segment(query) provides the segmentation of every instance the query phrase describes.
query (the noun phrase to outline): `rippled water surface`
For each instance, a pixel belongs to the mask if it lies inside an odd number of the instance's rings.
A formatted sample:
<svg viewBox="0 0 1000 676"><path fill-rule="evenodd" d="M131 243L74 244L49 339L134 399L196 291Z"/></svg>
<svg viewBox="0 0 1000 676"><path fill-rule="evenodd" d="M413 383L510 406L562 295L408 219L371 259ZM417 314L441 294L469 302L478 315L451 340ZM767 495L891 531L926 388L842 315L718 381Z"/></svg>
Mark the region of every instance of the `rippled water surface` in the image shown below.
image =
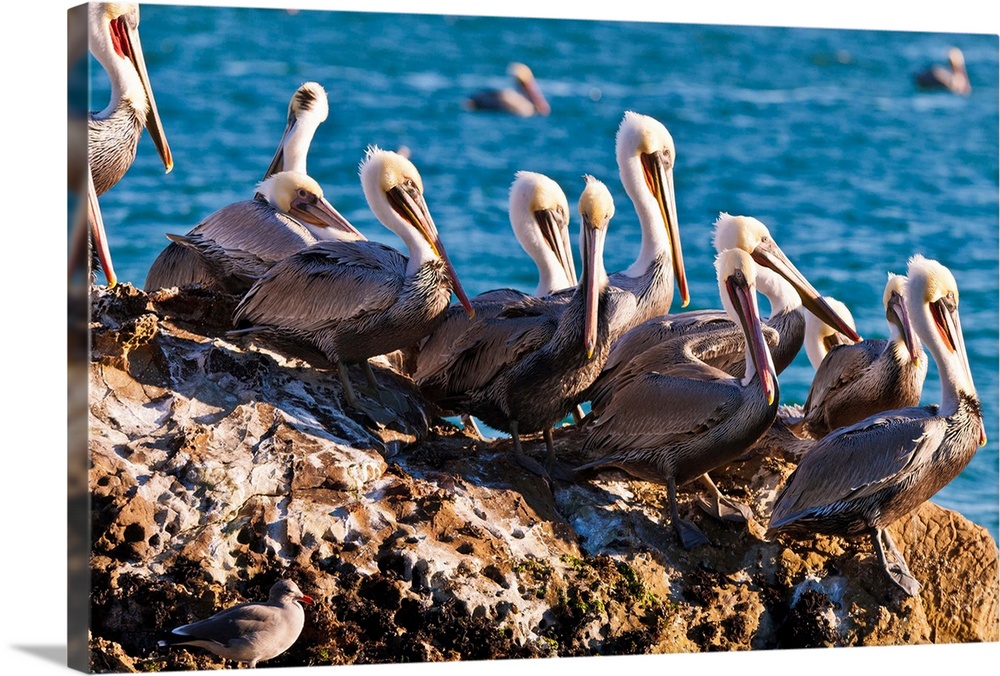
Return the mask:
<svg viewBox="0 0 1000 676"><path fill-rule="evenodd" d="M536 283L532 265L513 237L506 212L508 187L517 169L540 171L560 182L574 207L587 172L607 182L618 205L605 258L609 270L624 269L638 252L638 220L617 178L613 137L625 109L655 116L671 130L677 148L676 191L693 308L718 307L710 226L721 211L755 216L767 224L778 243L819 290L848 304L863 336L883 337L888 333L881 300L887 271L905 272L907 257L919 252L952 268L961 289L961 317L990 438L963 474L934 498L998 533L998 51L997 36L435 16L145 5L140 28L148 67L176 166L167 176L147 136L128 175L101 199L119 277L140 287L168 232L184 233L210 212L251 196L280 139L290 95L307 79L322 83L330 96L331 118L317 131L308 166L336 207L370 238L402 246L368 211L356 169L367 145L408 146L424 180L427 200L466 290L471 294L508 285L531 291ZM466 111L462 99L479 88L509 86L505 65L512 59L530 63L553 109L550 117L523 119ZM969 98L916 90L911 75L933 61L942 61L952 43L964 50L974 91ZM803 351L780 380L783 401L802 402L813 372ZM94 61L91 109L102 109L109 98L107 79ZM924 402L939 401L940 383L933 365L924 390Z"/></svg>

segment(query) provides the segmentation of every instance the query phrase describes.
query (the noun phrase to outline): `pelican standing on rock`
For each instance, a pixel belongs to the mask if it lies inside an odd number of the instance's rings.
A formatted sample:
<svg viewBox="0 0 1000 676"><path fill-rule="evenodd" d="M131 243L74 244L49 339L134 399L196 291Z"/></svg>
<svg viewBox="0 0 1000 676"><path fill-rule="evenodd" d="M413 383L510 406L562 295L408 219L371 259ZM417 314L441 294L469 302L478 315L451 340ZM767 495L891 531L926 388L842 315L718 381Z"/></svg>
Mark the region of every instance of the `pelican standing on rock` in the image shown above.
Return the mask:
<svg viewBox="0 0 1000 676"><path fill-rule="evenodd" d="M87 190L91 213L100 210L95 198L106 192L121 179L133 163L143 128L147 128L168 173L173 167L172 155L159 117L145 64L138 31L139 6L131 3L92 3L89 7L89 46L92 53L108 74L111 87L111 100L105 110L90 114L88 122L89 163L94 190ZM103 226L90 220L95 248L110 288L117 282Z"/></svg>
<svg viewBox="0 0 1000 676"><path fill-rule="evenodd" d="M775 501L766 536L772 538L783 533L799 539L821 534L849 537L868 535L880 564L892 582L912 597L920 588L886 528L922 504L960 474L986 439L980 404L973 381L958 313L959 291L953 274L938 262L916 255L909 261L905 299L913 329L933 357L941 377L941 405L905 408L875 415L829 434L808 451L785 483Z"/></svg>
<svg viewBox="0 0 1000 676"><path fill-rule="evenodd" d="M827 354L815 375L803 408L803 419L789 426L795 434L818 439L838 428L850 425L879 412L915 406L919 403L928 366L918 338L914 335L904 297L906 277L890 274L882 299L891 333L887 340L867 340L854 344L835 347Z"/></svg>
<svg viewBox="0 0 1000 676"><path fill-rule="evenodd" d="M577 281L569 237L569 208L565 194L555 181L539 173L519 171L509 191L509 216L516 238L536 264L540 277L533 296L541 297L576 286ZM455 346L461 344L461 337L473 323L480 323L495 317L511 304L525 300L530 296L513 289L497 289L474 297L471 302L476 314L471 320L460 305L451 305L443 323L423 341L410 359L412 363L408 370L416 383L431 400L441 399L449 389L448 380L461 381L463 376L453 373L457 365L452 355Z"/></svg>
<svg viewBox="0 0 1000 676"><path fill-rule="evenodd" d="M586 185L579 201L579 209L582 219L580 244L584 272L551 337L544 344L497 371L495 377L465 395L466 399L459 408L469 412L495 428L510 432L513 441L516 460L525 468L545 477L546 473L522 452L520 434L542 431L548 451L548 470L552 471L554 460L552 427L583 401L584 394L600 371L610 346L608 319L608 277L603 266L603 251L608 225L614 214L612 197L606 186L592 176L585 176Z"/></svg>
<svg viewBox="0 0 1000 676"><path fill-rule="evenodd" d="M529 117L534 115L547 116L550 112L550 107L542 93L532 72L529 67L522 63L511 63L508 67L508 74L514 78L519 89L484 90L475 94L466 101L466 107L473 110L499 111L523 117Z"/></svg>
<svg viewBox="0 0 1000 676"><path fill-rule="evenodd" d="M324 240L353 241L366 239L325 198L319 185L308 175L292 171L275 173L258 185L257 198L231 204L213 213L185 235L166 235L172 241L154 261L147 275L145 286L146 291L170 287L181 287L196 283L225 293L243 294L275 263L318 241Z"/></svg>
<svg viewBox="0 0 1000 676"><path fill-rule="evenodd" d="M593 418L583 450L604 455L577 468L576 472L613 466L644 480L667 484L670 506L670 519L684 547L689 549L709 541L694 523L679 516L676 495L677 486L699 477L712 493L712 501L707 508L717 518L746 521L750 508L720 494L707 473L736 459L765 433L777 416L778 385L771 356L764 341L755 292L758 267L750 255L738 248L721 252L716 261L720 295L727 314L745 333L745 371L740 379L704 363L689 352L686 361L675 360L653 371L636 374L627 382L620 382L601 411Z"/></svg>
<svg viewBox="0 0 1000 676"><path fill-rule="evenodd" d="M303 604L311 604L313 599L302 592L294 582L289 580L280 580L271 587L267 601L240 604L219 612L208 618L175 628L165 639L158 642L161 647L172 646L194 646L204 648L223 658L247 663L249 668L254 669L258 662L274 658L288 650L298 638L304 626L305 616Z"/></svg>
<svg viewBox="0 0 1000 676"><path fill-rule="evenodd" d="M360 409L348 377L346 363L361 362L372 388L376 387L367 358L410 347L434 330L444 318L453 291L471 316L474 311L448 258L424 199L423 182L413 163L395 153L370 146L359 170L367 202L378 219L406 243L409 259L386 245L369 241L320 241L276 263L245 295L234 313L234 323L243 322L251 326L238 333L261 332L283 344L304 345L318 350L322 359L337 366L348 404Z"/></svg>

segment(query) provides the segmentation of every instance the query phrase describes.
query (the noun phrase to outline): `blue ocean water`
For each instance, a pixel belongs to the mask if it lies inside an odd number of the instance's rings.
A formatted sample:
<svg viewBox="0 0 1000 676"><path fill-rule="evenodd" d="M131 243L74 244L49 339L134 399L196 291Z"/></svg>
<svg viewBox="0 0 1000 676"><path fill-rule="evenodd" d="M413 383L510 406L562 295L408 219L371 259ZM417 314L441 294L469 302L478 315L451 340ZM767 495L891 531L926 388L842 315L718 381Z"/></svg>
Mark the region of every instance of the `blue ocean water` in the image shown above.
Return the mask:
<svg viewBox="0 0 1000 676"><path fill-rule="evenodd" d="M672 132L678 153L674 180L693 309L719 306L713 267L712 224L720 211L754 216L767 224L779 245L821 292L848 303L863 337L883 337L888 333L881 300L887 272L905 273L907 259L917 252L950 266L961 288L961 317L989 437L966 471L934 498L998 534L998 139L998 38L992 35L524 19L144 5L140 27L147 64L176 165L167 176L147 136L128 175L100 200L119 278L141 287L150 263L166 244L165 233L182 233L225 204L251 197L278 143L291 94L305 80L319 81L330 95L331 118L316 132L308 167L336 207L371 239L403 245L369 213L356 172L367 145L408 146L424 180L428 203L459 276L470 295L498 287L535 288L534 268L513 237L506 212L508 187L519 169L539 171L561 183L574 209L587 172L605 181L618 205L608 238L607 268L619 271L630 264L639 249L638 220L617 178L613 136L626 109L657 117ZM480 88L510 86L505 66L513 59L530 63L552 108L551 117L526 119L466 111L462 99ZM911 74L944 57L951 44L963 49L974 89L969 97L918 91ZM780 379L783 402L804 400L813 372L803 351ZM92 59L91 110L103 109L109 98L107 77ZM940 383L933 365L923 391L926 404L940 400Z"/></svg>

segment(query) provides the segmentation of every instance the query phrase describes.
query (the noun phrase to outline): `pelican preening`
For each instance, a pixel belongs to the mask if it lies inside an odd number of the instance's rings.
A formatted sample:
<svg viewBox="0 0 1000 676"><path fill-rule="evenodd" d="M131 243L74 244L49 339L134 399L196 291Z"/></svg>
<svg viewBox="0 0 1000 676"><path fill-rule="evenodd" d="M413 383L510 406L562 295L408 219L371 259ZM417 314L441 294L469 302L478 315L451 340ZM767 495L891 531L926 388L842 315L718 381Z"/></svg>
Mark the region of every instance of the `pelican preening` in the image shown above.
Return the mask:
<svg viewBox="0 0 1000 676"><path fill-rule="evenodd" d="M790 426L794 433L819 439L833 430L850 425L879 412L915 406L919 403L928 364L923 356L919 340L913 332L905 299L906 277L890 274L883 297L890 334L887 340L866 340L855 344L836 346L828 352L817 370L804 405L802 419Z"/></svg>
<svg viewBox="0 0 1000 676"><path fill-rule="evenodd" d="M610 346L608 281L603 262L603 250L608 224L614 213L613 201L606 186L592 176L585 176L586 185L580 199L581 231L580 241L583 269L580 281L552 331L531 337L532 322L522 323L519 317L506 317L502 314L490 322L498 323L509 322L514 326L526 328L524 335L518 335L520 350L509 354L510 360L491 369L488 377L457 395L457 409L472 414L495 428L509 432L513 440L516 460L523 466L539 474L545 473L522 452L520 434L542 431L547 445L549 471L555 462L551 428L583 401L587 390L600 371ZM481 334L488 343L496 333L486 328ZM469 350L475 355L484 351L479 344L473 344ZM454 358L461 361L466 355L458 354Z"/></svg>
<svg viewBox="0 0 1000 676"><path fill-rule="evenodd" d="M357 362L365 366L370 381L374 380L367 368L367 358L406 348L430 333L443 319L453 290L470 315L474 311L448 258L424 199L422 179L412 163L396 154L370 146L359 170L368 205L382 224L397 234L407 246L409 259L386 245L369 241L321 241L277 262L245 295L234 313L234 322L250 325L240 333L260 333L282 344L298 344L318 352L330 365L337 364L348 404L360 408L347 375L346 363Z"/></svg>
<svg viewBox="0 0 1000 676"><path fill-rule="evenodd" d="M108 74L111 87L111 100L104 110L90 115L88 123L88 142L89 162L94 190L88 192L91 214L100 211L95 199L117 183L132 165L143 128L147 128L168 173L173 168L173 160L158 113L149 81L138 33L139 5L118 3L92 3L89 8L89 48ZM110 254L102 229L91 225L93 233L103 239L94 242L109 285L114 287L116 280Z"/></svg>
<svg viewBox="0 0 1000 676"><path fill-rule="evenodd" d="M578 467L576 472L614 466L642 479L668 485L670 519L682 543L688 550L709 540L693 522L679 518L675 487L699 477L712 493L711 511L719 518L746 520L749 508L721 495L707 473L738 458L769 428L777 413L778 386L774 367L762 333L755 288L758 266L748 253L735 248L719 254L716 264L721 299L728 316L740 327L745 337L743 377L734 377L697 359L691 352L686 360L676 360L657 369L645 372L619 384L599 411L595 411L583 450L603 457Z"/></svg>
<svg viewBox="0 0 1000 676"><path fill-rule="evenodd" d="M952 47L948 53L948 67L934 65L915 75L916 84L922 89L941 90L946 90L956 94L967 95L971 94L971 86L965 64L964 55L958 47Z"/></svg>
<svg viewBox="0 0 1000 676"><path fill-rule="evenodd" d="M940 373L942 389L940 405L904 408L871 416L855 424L832 432L807 452L776 498L767 533L770 539L783 532L799 539L818 533L848 537L868 535L880 564L892 582L909 595L916 595L920 586L885 528L929 499L963 470L986 439L980 405L971 374L958 313L959 291L952 272L939 263L917 255L908 264L905 301L913 330L932 355Z"/></svg>
<svg viewBox="0 0 1000 676"><path fill-rule="evenodd" d="M550 112L550 106L543 95L533 74L529 67L522 63L511 63L508 67L508 74L514 78L519 89L484 90L473 95L466 102L466 107L472 110L483 110L504 112L523 117L529 117L534 115L547 116Z"/></svg>
<svg viewBox="0 0 1000 676"><path fill-rule="evenodd" d="M167 235L173 241L156 258L147 275L145 290L196 284L227 293L244 293L275 263L318 241L327 240L357 241L365 238L324 198L322 189L311 177L298 172L287 171L273 174L257 186L257 198L231 204L213 213L185 235Z"/></svg>

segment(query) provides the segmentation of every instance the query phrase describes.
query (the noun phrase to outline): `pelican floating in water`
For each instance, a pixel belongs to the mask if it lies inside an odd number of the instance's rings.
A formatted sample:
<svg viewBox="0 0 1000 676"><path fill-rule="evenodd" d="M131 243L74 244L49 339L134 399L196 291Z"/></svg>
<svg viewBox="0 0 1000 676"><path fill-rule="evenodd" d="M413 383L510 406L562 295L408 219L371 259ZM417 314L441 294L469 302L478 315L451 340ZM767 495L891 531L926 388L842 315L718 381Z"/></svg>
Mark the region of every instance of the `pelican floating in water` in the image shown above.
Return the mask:
<svg viewBox="0 0 1000 676"><path fill-rule="evenodd" d="M509 216L516 238L536 264L540 278L534 292L534 297L542 297L577 285L577 281L569 237L569 209L566 195L555 181L539 173L519 171L509 192ZM456 362L452 353L471 324L483 322L495 317L511 304L524 301L529 295L513 289L497 289L475 296L471 301L476 315L471 319L460 305L451 305L443 323L421 343L415 354L411 356L410 375L428 398L438 400L446 396L465 377L452 371L463 362Z"/></svg>
<svg viewBox="0 0 1000 676"><path fill-rule="evenodd" d="M949 66L934 65L915 75L915 80L919 88L937 90L946 90L956 94L967 95L971 94L971 86L965 64L964 56L960 49L954 47L949 50L948 56Z"/></svg>
<svg viewBox="0 0 1000 676"><path fill-rule="evenodd" d="M162 288L187 286L195 283L227 293L243 294L275 263L318 241L327 240L355 241L365 239L325 198L319 185L307 175L292 170L273 174L257 186L257 198L231 204L213 213L185 235L167 235L172 241L154 261L147 275L145 286L146 291Z"/></svg>
<svg viewBox="0 0 1000 676"><path fill-rule="evenodd" d="M111 100L105 110L90 114L88 124L89 161L94 191L88 191L88 199L95 201L89 208L91 213L100 210L95 199L117 183L132 165L143 128L147 128L169 174L173 166L173 160L158 113L147 73L138 32L139 6L131 3L92 3L89 8L89 44L91 52L108 74L111 86ZM117 282L103 230L91 225L93 233L103 239L93 242L110 287Z"/></svg>
<svg viewBox="0 0 1000 676"><path fill-rule="evenodd" d="M755 290L758 266L747 252L734 248L718 255L716 265L721 299L726 312L745 334L745 370L742 377L734 377L699 360L690 352L688 360L671 362L656 370L644 372L620 384L593 419L583 450L605 454L599 459L580 466L576 471L613 466L641 479L668 485L670 519L682 543L688 550L709 540L693 522L679 518L675 487L699 477L714 496L708 508L716 517L734 520L747 520L750 508L721 495L707 473L736 459L765 433L777 415L778 386L774 367L762 333Z"/></svg>
<svg viewBox="0 0 1000 676"><path fill-rule="evenodd" d="M307 174L307 158L316 129L328 118L329 107L326 93L322 86L315 82L306 82L299 87L293 95L289 103L286 126L273 158L264 175L264 180L279 171L294 171Z"/></svg>
<svg viewBox="0 0 1000 676"><path fill-rule="evenodd" d="M608 224L614 213L612 197L605 184L590 176L585 176L586 185L579 202L579 209L582 219L580 243L584 274L558 320L555 329L542 345L535 345L498 369L490 369L491 378L464 393L458 409L469 412L495 428L509 432L513 440L516 459L523 467L542 475L546 473L522 452L520 434L543 431L548 453L548 466L552 469L554 458L552 427L584 400L585 392L599 372L610 348L608 278L603 265L603 252ZM486 326L481 334L488 343L494 334ZM501 315L491 322L505 322ZM483 353L475 345L473 353Z"/></svg>
<svg viewBox="0 0 1000 676"><path fill-rule="evenodd" d="M485 110L506 112L517 116L528 117L535 115L547 116L550 112L550 107L542 93L532 72L529 67L522 63L511 63L508 67L508 74L514 78L520 90L509 89L495 90L487 90L476 93L466 101L466 107L472 110Z"/></svg>
<svg viewBox="0 0 1000 676"><path fill-rule="evenodd" d="M915 406L919 403L928 363L922 352L919 340L914 336L904 297L906 277L890 274L883 298L890 335L887 340L865 340L855 344L839 346L829 352L817 370L804 406L802 419L790 427L799 436L807 435L815 439L822 438L833 430L850 425L879 412Z"/></svg>
<svg viewBox="0 0 1000 676"><path fill-rule="evenodd" d="M817 533L847 537L868 535L880 563L892 582L909 595L916 595L920 586L885 528L929 499L963 470L986 439L980 404L974 385L958 314L959 292L953 274L941 264L918 255L910 259L907 273L906 304L914 332L933 356L942 380L941 404L908 408L877 414L848 427L838 429L821 440L806 453L776 498L766 537L786 533L796 538L808 538Z"/></svg>
<svg viewBox="0 0 1000 676"><path fill-rule="evenodd" d="M856 343L841 332L808 312L805 316L805 334L803 342L809 360L814 370L818 370L823 360L831 349L840 345L851 345ZM833 310L835 314L843 319L850 327L856 331L856 325L852 314L845 304L830 296L824 296L824 300Z"/></svg>
<svg viewBox="0 0 1000 676"><path fill-rule="evenodd" d="M802 307L807 308L811 314L855 340L860 340L853 326L833 309L791 262L773 239L765 225L755 218L721 213L715 224L714 246L719 253L729 249L740 249L751 255L757 264L756 288L768 298L772 311L766 323L768 330L764 332L776 373L780 374L793 360L803 344L806 321ZM680 339L684 340L706 330L715 331L715 341L699 340L697 357L709 365L722 370L735 377L745 371L745 337L725 311L701 310L652 318L631 329L615 342L603 373L595 384L593 395L598 400L615 388L618 378L654 369L666 359L687 356L668 343Z"/></svg>
<svg viewBox="0 0 1000 676"><path fill-rule="evenodd" d="M410 347L432 332L443 320L453 291L471 316L473 309L448 258L424 199L422 179L412 163L396 154L370 146L360 167L361 180L368 204L381 223L398 235L408 247L409 259L386 245L369 241L320 241L276 263L245 295L234 313L234 323L246 322L251 327L240 332L262 332L282 344L303 345L318 350L322 359L337 366L349 405L360 408L348 378L346 363L360 362L374 385L367 358Z"/></svg>

